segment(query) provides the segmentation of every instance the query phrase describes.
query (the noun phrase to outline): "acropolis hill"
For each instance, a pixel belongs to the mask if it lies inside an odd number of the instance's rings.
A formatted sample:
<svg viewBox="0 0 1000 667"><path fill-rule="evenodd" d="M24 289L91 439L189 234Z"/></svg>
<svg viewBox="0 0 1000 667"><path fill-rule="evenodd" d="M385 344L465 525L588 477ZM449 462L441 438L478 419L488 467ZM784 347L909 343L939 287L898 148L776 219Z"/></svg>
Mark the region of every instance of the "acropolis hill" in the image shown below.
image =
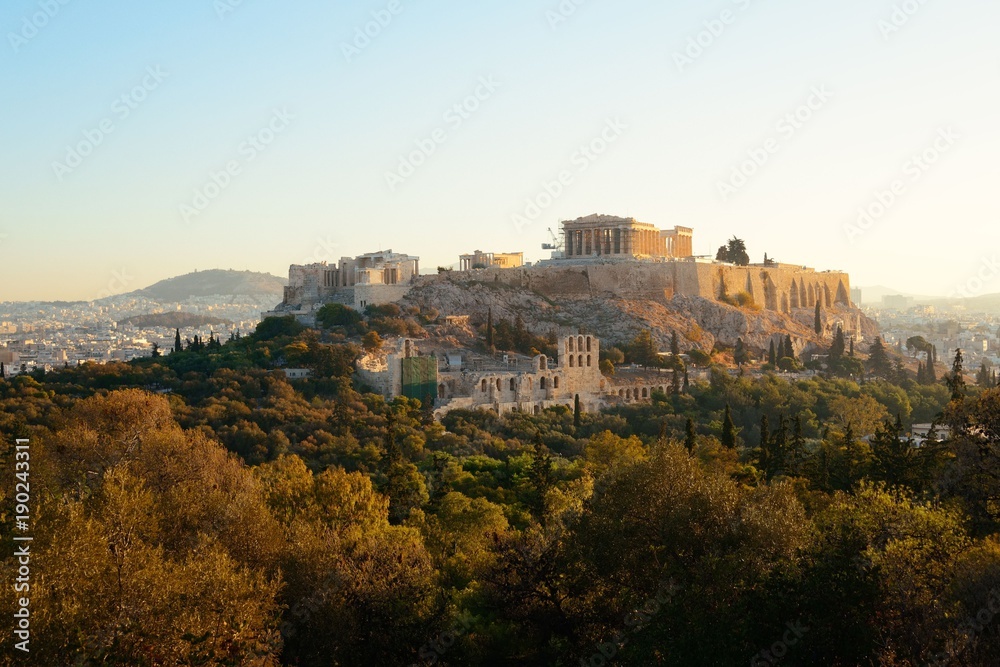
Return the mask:
<svg viewBox="0 0 1000 667"><path fill-rule="evenodd" d="M359 309L383 303L417 304L437 309L444 315L484 316L489 307L502 317L514 317L519 310L532 328L575 333L583 325L606 339L616 340L642 328L650 328L661 341L674 329L698 346L716 342L731 346L739 336L749 345L765 348L774 332L790 333L801 347L830 335L838 325L858 339L873 336L878 329L850 303L850 277L844 272L817 270L799 265L772 263L741 266L692 256L693 230L681 226L667 231L631 218L594 215L562 223L562 244L546 246L554 250L552 258L529 266L520 265L520 253L481 253L462 256L462 271L441 271L433 275L418 275L418 258L390 251L343 259L338 267L321 264L291 267L285 299L272 314L294 314L307 323L324 303L337 302ZM812 327L816 303L821 305L824 333L818 337ZM730 305L738 295L746 307Z"/></svg>

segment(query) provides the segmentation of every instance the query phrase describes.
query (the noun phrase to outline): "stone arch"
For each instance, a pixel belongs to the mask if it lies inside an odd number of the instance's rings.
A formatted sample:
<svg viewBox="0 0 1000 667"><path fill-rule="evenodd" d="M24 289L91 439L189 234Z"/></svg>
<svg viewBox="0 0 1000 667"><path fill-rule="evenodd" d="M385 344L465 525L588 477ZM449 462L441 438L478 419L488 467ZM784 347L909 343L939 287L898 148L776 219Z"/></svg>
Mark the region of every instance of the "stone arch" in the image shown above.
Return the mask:
<svg viewBox="0 0 1000 667"><path fill-rule="evenodd" d="M572 337L569 337L566 344L567 352L573 352L574 350L574 340L576 340Z"/></svg>
<svg viewBox="0 0 1000 667"><path fill-rule="evenodd" d="M800 307L804 308L808 306L807 296L804 279L799 283L800 301L799 299Z"/></svg>
<svg viewBox="0 0 1000 667"><path fill-rule="evenodd" d="M446 394L446 387L443 383L439 385L438 390L438 394L439 398L444 398Z"/></svg>
<svg viewBox="0 0 1000 667"><path fill-rule="evenodd" d="M825 284L823 285L823 289L824 307L828 308L832 307L832 299L830 290L829 285Z"/></svg>
<svg viewBox="0 0 1000 667"><path fill-rule="evenodd" d="M554 375L553 380L553 388L558 389L559 387L559 377Z"/></svg>
<svg viewBox="0 0 1000 667"><path fill-rule="evenodd" d="M586 339L586 350L587 352L591 352L592 339L589 335Z"/></svg>
<svg viewBox="0 0 1000 667"><path fill-rule="evenodd" d="M516 390L516 382L514 378L509 379L509 388L512 392Z"/></svg>
<svg viewBox="0 0 1000 667"><path fill-rule="evenodd" d="M746 284L745 291L752 297L750 298L755 298L755 294L752 280L750 272L748 270L746 278Z"/></svg>
<svg viewBox="0 0 1000 667"><path fill-rule="evenodd" d="M575 358L572 354L569 357L569 367L573 369L575 362Z"/></svg>
<svg viewBox="0 0 1000 667"><path fill-rule="evenodd" d="M582 355L578 355L577 362L577 366L581 368L583 367L584 361L583 355L581 354Z"/></svg>
<svg viewBox="0 0 1000 667"><path fill-rule="evenodd" d="M592 360L591 355L588 354L586 358L586 363L587 367L591 367L592 363Z"/></svg>
<svg viewBox="0 0 1000 667"><path fill-rule="evenodd" d="M488 380L484 379L481 382L481 391L486 393L487 389L487 381Z"/></svg>
<svg viewBox="0 0 1000 667"><path fill-rule="evenodd" d="M781 299L781 311L785 313L789 313L789 306L788 295L782 292Z"/></svg>
<svg viewBox="0 0 1000 667"><path fill-rule="evenodd" d="M644 386L641 391L642 398L648 398L648 389Z"/></svg>
<svg viewBox="0 0 1000 667"><path fill-rule="evenodd" d="M496 387L498 391L502 391L502 381L499 377L496 380Z"/></svg>
<svg viewBox="0 0 1000 667"><path fill-rule="evenodd" d="M793 278L792 282L789 295L789 305L791 309L795 309L800 307L799 292L797 284Z"/></svg>
<svg viewBox="0 0 1000 667"><path fill-rule="evenodd" d="M815 294L815 289L814 285L809 285L807 294L808 300L807 306L814 309L816 301Z"/></svg>

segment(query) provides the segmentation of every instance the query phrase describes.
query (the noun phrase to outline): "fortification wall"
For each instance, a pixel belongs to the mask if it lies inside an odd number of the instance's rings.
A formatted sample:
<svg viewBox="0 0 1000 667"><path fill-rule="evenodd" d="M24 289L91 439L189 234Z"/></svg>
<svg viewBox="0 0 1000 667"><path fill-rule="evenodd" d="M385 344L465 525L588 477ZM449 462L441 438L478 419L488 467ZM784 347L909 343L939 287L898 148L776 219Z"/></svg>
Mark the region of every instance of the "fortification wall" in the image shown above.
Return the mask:
<svg viewBox="0 0 1000 667"><path fill-rule="evenodd" d="M696 296L716 300L725 291L730 297L745 290L761 307L780 312L788 312L794 308L814 308L818 299L826 308L836 304L850 306L850 280L848 274L841 272L819 272L805 267L789 265L770 266L754 265L743 267L725 264L677 261L673 262L628 262L534 266L514 269L488 269L459 274L478 281L499 283L533 291L553 299L561 297L594 297L608 294L625 298L638 298L666 302L676 296ZM426 276L420 280L448 280L452 275Z"/></svg>

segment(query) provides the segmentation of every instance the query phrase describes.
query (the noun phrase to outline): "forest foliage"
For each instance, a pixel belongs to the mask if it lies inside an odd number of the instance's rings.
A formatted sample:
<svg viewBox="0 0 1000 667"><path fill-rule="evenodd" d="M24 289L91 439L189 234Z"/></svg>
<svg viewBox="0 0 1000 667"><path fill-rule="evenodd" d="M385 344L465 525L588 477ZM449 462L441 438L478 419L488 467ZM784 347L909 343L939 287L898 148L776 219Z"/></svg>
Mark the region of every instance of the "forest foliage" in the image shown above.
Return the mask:
<svg viewBox="0 0 1000 667"><path fill-rule="evenodd" d="M282 320L268 320L252 335L125 364L89 365L0 381L0 429L7 449L0 472L0 523L11 525L14 438L30 438L33 510L32 653L17 663L36 665L730 665L734 664L841 665L994 664L1000 648L1000 413L1000 390L967 385L952 374L932 385L901 377L864 383L822 376L791 381L769 374L754 378L713 368L709 379L651 402L578 415L562 406L534 415L455 411L437 423L420 401L369 394L351 377L359 346ZM910 424L934 421L947 436L917 446L904 436ZM1 551L5 582L17 568L6 527ZM289 382L282 366L311 368L311 379ZM326 313L336 327L360 327L348 313ZM394 313L380 311L378 328L394 327Z"/></svg>

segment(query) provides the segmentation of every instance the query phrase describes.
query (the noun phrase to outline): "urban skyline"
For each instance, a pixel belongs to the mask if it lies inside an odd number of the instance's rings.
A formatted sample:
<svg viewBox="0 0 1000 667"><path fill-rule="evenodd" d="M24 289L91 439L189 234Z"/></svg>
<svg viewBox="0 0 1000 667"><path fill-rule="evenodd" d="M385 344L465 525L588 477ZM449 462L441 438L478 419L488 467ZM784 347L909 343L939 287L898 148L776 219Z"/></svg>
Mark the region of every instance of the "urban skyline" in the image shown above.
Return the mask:
<svg viewBox="0 0 1000 667"><path fill-rule="evenodd" d="M1000 102L994 79L997 47L989 29L1000 12L995 4L966 0L948 4L849 1L827 11L786 1L649 4L578 2L409 5L401 0L338 6L306 1L293 10L268 2L206 2L177 8L53 2L12 2L0 10L6 45L0 53L0 83L22 101L7 105L0 135L3 147L0 300L84 300L106 291L126 292L193 269L230 268L284 275L287 265L391 248L422 257L425 272L476 248L524 252L527 262L546 257L540 246L560 220L597 213L635 217L667 228L678 224L700 230L695 254L711 254L733 234L746 240L751 256L849 272L857 285L884 284L912 292L945 296L989 265L1000 207L991 187L1000 137L995 122Z"/></svg>

